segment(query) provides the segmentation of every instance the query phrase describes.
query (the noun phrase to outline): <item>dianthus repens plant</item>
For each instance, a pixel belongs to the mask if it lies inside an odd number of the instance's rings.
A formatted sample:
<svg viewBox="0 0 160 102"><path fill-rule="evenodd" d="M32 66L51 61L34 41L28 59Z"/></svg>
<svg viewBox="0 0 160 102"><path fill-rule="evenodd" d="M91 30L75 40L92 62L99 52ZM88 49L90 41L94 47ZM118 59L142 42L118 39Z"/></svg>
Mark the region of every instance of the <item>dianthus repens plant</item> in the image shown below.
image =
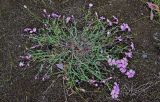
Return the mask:
<svg viewBox="0 0 160 102"><path fill-rule="evenodd" d="M75 87L79 87L79 84L86 83L95 87L101 87L106 85L111 92L112 99L117 99L119 96L120 90L118 82L114 81L118 79L117 74L121 74L127 76L125 77L131 78L135 76L135 71L129 68L128 69L128 64L132 57L132 54L135 49L133 44L132 39L131 29L128 24L124 23L120 24L119 25L118 18L114 16L110 19L106 19L106 18L102 16L98 16L97 12L92 13L91 9L94 4L89 4L88 8L83 17L83 24L79 25L76 18L72 15L73 16L68 16L60 15L56 13L48 13L44 8L43 13L43 27L39 28L25 28L24 30L29 37L33 45L30 49L27 50L25 55L21 57L19 65L21 67L25 67L31 63L36 63L36 67L39 71L35 78L37 79L40 74L44 74L40 79L44 80L48 79L51 75L55 75L55 68L58 72L59 70L58 74L62 75L65 81L67 86L72 89L75 89Z"/></svg>

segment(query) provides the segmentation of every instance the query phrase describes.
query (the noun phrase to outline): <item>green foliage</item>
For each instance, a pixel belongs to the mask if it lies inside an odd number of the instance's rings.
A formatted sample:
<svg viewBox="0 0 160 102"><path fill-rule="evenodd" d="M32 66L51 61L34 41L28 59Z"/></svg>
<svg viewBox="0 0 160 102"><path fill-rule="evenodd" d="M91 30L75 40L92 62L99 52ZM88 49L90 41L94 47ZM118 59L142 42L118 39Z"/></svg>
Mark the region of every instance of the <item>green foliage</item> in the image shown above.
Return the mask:
<svg viewBox="0 0 160 102"><path fill-rule="evenodd" d="M153 0L153 2L160 6L160 0Z"/></svg>
<svg viewBox="0 0 160 102"><path fill-rule="evenodd" d="M159 6L160 6L160 0L153 0L153 2ZM160 11L158 14L159 18L160 16ZM160 21L160 18L159 19Z"/></svg>

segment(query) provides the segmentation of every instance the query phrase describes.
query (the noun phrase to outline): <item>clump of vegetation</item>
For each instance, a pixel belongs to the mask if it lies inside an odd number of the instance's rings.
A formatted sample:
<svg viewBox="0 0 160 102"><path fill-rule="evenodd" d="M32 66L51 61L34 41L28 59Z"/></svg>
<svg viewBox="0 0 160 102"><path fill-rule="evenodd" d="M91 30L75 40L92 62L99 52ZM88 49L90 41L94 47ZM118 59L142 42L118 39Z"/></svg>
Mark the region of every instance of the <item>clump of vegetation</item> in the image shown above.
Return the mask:
<svg viewBox="0 0 160 102"><path fill-rule="evenodd" d="M152 0L154 3L160 6L160 0Z"/></svg>
<svg viewBox="0 0 160 102"><path fill-rule="evenodd" d="M152 1L160 7L160 1L160 0L154 0ZM160 18L160 8L159 9L158 15Z"/></svg>
<svg viewBox="0 0 160 102"><path fill-rule="evenodd" d="M147 2L148 7L151 9L150 15L150 19L153 20L154 16L155 15L156 15L160 16L160 7L159 9L160 4L160 0L153 0L153 4L152 2Z"/></svg>
<svg viewBox="0 0 160 102"><path fill-rule="evenodd" d="M122 74L130 78L134 77L135 71L127 67L129 62L133 56L132 54L135 49L132 41L131 28L125 23L119 24L118 20L115 16L110 20L102 16L101 17L96 13L92 13L91 9L94 4L89 4L88 10L84 14L83 18L84 22L83 21L83 26L79 26L77 20L74 16L66 16L55 13L48 13L44 8L43 13L43 27L39 28L25 28L24 31L28 34L31 41L33 45L30 49L28 49L25 55L21 57L19 65L20 67L24 67L29 66L29 63L36 63L36 67L39 71L35 78L36 79L39 77L44 81L52 75L58 74L62 75L64 80L65 80L68 87L72 89L77 89L81 83L88 83L96 87L101 87L106 85L111 92L112 99L117 99L120 92L119 84L115 80L117 79L116 74L121 74L118 71ZM55 74L55 69L59 70L59 72ZM41 78L40 75L44 75Z"/></svg>

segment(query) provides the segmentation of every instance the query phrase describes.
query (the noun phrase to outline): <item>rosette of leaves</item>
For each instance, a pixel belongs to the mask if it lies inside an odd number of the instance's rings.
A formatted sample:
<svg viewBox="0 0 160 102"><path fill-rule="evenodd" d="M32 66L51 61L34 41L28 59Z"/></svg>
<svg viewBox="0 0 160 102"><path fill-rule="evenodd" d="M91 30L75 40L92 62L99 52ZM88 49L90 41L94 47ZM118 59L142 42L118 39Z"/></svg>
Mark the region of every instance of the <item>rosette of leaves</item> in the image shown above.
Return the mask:
<svg viewBox="0 0 160 102"><path fill-rule="evenodd" d="M128 52L132 41L130 32L124 30L128 28L122 30L120 25L118 24L118 20L115 16L111 22L108 18L107 20L103 17L98 17L97 13L92 14L90 9L84 14L83 19L83 25L79 26L79 22L77 22L77 19L72 16L67 17L53 13L49 14L45 11L43 22L44 27L39 28L37 32L30 34L30 38L34 46L30 48L28 52L32 55L32 62L36 62L39 71L37 75L41 73L45 73L45 77L47 76L54 75L54 69L57 68L60 72L63 77L66 81L69 87L74 88L77 84L77 82L89 82L96 86L108 84L108 80L106 81L107 78L112 77L113 71L109 66L107 62L108 58L120 59L124 57L126 52ZM95 85L95 81L97 84Z"/></svg>

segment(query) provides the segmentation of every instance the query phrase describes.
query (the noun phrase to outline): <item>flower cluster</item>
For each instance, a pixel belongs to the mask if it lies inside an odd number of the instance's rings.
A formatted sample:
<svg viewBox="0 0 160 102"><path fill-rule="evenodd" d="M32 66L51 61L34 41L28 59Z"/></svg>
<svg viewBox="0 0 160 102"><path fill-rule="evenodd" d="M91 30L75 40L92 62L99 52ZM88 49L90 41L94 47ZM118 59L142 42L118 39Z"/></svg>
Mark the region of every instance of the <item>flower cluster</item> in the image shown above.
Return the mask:
<svg viewBox="0 0 160 102"><path fill-rule="evenodd" d="M50 14L49 12L48 14L45 8L43 11L43 16L46 18L50 19L55 18L53 19L57 18L59 19L64 16L60 15L59 14L54 12ZM66 19L66 23L70 23L69 22L74 20L74 16L73 15L71 16L66 17L65 21ZM46 23L45 26L47 27ZM91 5L90 4L90 6L91 6Z"/></svg>
<svg viewBox="0 0 160 102"><path fill-rule="evenodd" d="M127 71L128 59L127 58L119 59L116 60L116 59L109 58L108 60L108 64L111 66L116 66L119 70L120 72L128 76L128 78L130 78L134 77L135 73L135 71L131 70Z"/></svg>
<svg viewBox="0 0 160 102"><path fill-rule="evenodd" d="M43 16L46 18L60 18L62 16L54 12L50 14L48 13L47 13L46 9L43 9Z"/></svg>

